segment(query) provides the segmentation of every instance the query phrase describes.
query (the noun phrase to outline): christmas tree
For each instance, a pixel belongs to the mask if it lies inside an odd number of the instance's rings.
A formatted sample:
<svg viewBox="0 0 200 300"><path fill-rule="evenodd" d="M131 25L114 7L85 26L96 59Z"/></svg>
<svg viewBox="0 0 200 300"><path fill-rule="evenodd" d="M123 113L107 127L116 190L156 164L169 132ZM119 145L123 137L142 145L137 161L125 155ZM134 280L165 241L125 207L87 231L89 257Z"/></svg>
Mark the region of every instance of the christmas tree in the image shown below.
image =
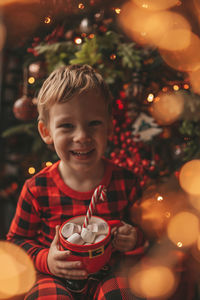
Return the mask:
<svg viewBox="0 0 200 300"><path fill-rule="evenodd" d="M162 299L198 299L198 270L200 253L198 224L199 210L198 197L200 193L198 186L200 170L199 156L200 152L200 113L199 64L200 42L198 33L200 5L195 0L191 3L176 0L160 1L140 0L107 2L98 0L72 1L35 1L34 5L21 6L22 16L28 26L20 29L23 37L19 42L16 33L10 35L4 45L3 62L3 69L6 74L3 78L2 101L2 119L1 140L3 147L1 158L2 169L0 175L1 180L0 191L2 198L2 207L11 205L11 210L15 208L17 197L24 181L45 166L57 160L55 153L44 145L37 132L37 113L36 109L37 93L47 75L58 66L73 64L89 64L102 74L110 89L113 96L114 133L109 142L106 156L118 165L129 168L139 177L144 192L133 213L133 218L143 229L149 241L147 249L147 268L143 269L144 277L151 274L169 280L166 274L171 266L183 277L176 286L174 280L170 289L164 293L148 294L149 299ZM193 275L193 288L187 290L187 296L180 287L188 274ZM12 14L13 4L3 6L7 28ZM162 272L154 267L161 262ZM7 117L10 111L14 112L11 117ZM168 256L167 264L163 256ZM16 7L20 11L19 3ZM134 292L138 292L136 286ZM186 233L181 235L182 230Z"/></svg>

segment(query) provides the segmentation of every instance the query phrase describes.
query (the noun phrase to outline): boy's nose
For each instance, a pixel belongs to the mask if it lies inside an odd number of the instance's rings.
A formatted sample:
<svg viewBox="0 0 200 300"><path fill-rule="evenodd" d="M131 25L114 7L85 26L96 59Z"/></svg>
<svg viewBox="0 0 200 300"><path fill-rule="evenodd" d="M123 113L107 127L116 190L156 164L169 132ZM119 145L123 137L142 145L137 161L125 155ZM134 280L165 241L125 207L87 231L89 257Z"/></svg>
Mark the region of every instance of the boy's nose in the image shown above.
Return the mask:
<svg viewBox="0 0 200 300"><path fill-rule="evenodd" d="M76 132L74 136L74 142L81 142L79 143L90 142L91 140L91 138L89 133L86 129L82 128L79 128Z"/></svg>

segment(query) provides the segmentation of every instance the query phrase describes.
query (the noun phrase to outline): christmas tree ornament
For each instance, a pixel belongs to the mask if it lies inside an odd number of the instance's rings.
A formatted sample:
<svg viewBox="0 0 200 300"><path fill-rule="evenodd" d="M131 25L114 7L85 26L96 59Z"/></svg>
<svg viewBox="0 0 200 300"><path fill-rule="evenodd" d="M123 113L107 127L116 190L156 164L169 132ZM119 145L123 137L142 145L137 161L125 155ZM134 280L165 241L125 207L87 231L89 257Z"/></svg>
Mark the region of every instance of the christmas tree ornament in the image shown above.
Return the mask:
<svg viewBox="0 0 200 300"><path fill-rule="evenodd" d="M144 113L140 113L140 114L133 124L132 126L133 130L132 133L134 137L134 141L143 141L145 142L150 141L154 138L153 137L161 133L162 132L162 128L159 127L158 124L156 124L154 119Z"/></svg>
<svg viewBox="0 0 200 300"><path fill-rule="evenodd" d="M32 63L28 66L28 70L29 76L33 76L35 79L42 78L45 76L46 72L46 70L45 63L41 61L37 61Z"/></svg>
<svg viewBox="0 0 200 300"><path fill-rule="evenodd" d="M184 110L184 98L182 94L177 92L175 93L171 92L173 93L160 93L154 100L149 110L151 114L156 121L159 125L169 125L180 119L181 116Z"/></svg>
<svg viewBox="0 0 200 300"><path fill-rule="evenodd" d="M25 121L30 121L36 118L38 114L37 111L37 107L33 104L32 99L33 98L28 97L25 95L22 96L22 97L15 101L13 108L13 112L15 116L18 120Z"/></svg>
<svg viewBox="0 0 200 300"><path fill-rule="evenodd" d="M18 120L25 121L30 121L37 117L38 113L37 114L37 109L36 105L33 104L32 100L33 99L28 96L27 97L28 91L28 72L27 68L24 68L24 80L23 85L24 83L23 90L23 96L15 101L14 105L13 106L13 112L15 116Z"/></svg>
<svg viewBox="0 0 200 300"><path fill-rule="evenodd" d="M84 18L81 22L79 27L80 31L80 32L88 34L92 32L93 28L93 27L89 19L88 18Z"/></svg>

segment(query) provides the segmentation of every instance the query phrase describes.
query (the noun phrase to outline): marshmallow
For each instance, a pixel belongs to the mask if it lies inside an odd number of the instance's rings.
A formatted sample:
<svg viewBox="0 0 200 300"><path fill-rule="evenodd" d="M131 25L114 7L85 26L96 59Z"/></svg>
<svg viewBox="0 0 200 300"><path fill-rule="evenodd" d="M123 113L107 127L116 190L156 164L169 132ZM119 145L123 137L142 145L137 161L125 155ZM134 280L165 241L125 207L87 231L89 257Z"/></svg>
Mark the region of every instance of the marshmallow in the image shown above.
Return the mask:
<svg viewBox="0 0 200 300"><path fill-rule="evenodd" d="M67 240L69 242L75 244L83 245L84 243L84 241L80 235L81 234L75 233L71 235Z"/></svg>
<svg viewBox="0 0 200 300"><path fill-rule="evenodd" d="M66 223L62 228L61 232L64 238L68 238L69 237L73 234L76 233L80 233L81 231L81 226L73 223L68 222L70 223Z"/></svg>
<svg viewBox="0 0 200 300"><path fill-rule="evenodd" d="M81 232L81 236L84 241L90 243L92 243L94 240L96 236L96 235L95 233L91 231L86 228L83 227Z"/></svg>
<svg viewBox="0 0 200 300"><path fill-rule="evenodd" d="M90 225L89 225L86 227L94 233L99 234L97 235L103 234L107 234L108 232L108 225L104 222L100 222L102 223L94 223Z"/></svg>
<svg viewBox="0 0 200 300"><path fill-rule="evenodd" d="M103 240L104 238L105 240L106 235L98 235L95 240L94 243L97 243Z"/></svg>

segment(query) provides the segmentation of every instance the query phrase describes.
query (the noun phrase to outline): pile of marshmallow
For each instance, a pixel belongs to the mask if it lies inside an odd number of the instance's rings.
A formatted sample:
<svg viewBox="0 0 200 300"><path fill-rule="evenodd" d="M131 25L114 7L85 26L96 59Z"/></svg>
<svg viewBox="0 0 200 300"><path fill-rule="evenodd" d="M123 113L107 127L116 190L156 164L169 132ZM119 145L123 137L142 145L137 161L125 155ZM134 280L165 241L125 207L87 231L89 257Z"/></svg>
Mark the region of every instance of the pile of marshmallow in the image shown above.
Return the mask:
<svg viewBox="0 0 200 300"><path fill-rule="evenodd" d="M69 242L74 244L83 245L88 245L97 243L104 239L108 233L108 226L105 222L101 222L97 224L96 223L90 224L86 227L84 227L78 224L68 222L62 228L61 233L64 238Z"/></svg>

